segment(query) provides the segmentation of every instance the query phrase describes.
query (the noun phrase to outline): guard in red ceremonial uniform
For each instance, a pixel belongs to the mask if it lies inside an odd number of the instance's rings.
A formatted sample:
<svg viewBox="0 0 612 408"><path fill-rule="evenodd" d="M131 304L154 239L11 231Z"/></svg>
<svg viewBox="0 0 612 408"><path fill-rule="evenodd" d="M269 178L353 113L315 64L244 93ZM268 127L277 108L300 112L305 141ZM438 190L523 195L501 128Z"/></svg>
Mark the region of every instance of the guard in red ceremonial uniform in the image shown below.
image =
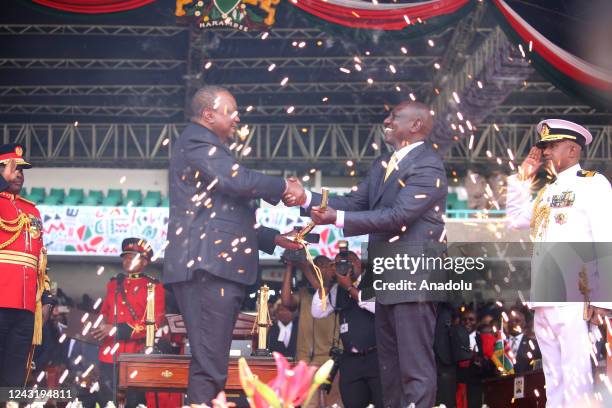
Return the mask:
<svg viewBox="0 0 612 408"><path fill-rule="evenodd" d="M42 220L35 204L19 196L24 180L23 170L33 167L24 160L25 149L19 144L0 145L0 340L0 387L24 387L30 370L33 346L41 344L43 315L48 316L52 303L52 299L49 292L49 282L46 273L46 251L43 245L42 230Z"/></svg>
<svg viewBox="0 0 612 408"><path fill-rule="evenodd" d="M116 400L117 369L116 358L122 353L143 353L145 349L145 343L147 324L154 325L155 331L164 320L165 306L165 293L162 284L157 280L142 273L145 268L151 261L153 254L152 248L145 240L136 238L127 238L122 243L122 265L127 274L120 273L109 281L104 301L101 308L101 313L104 317L103 323L93 330L92 334L102 342L99 353L101 381L100 392L103 403ZM144 393L130 392L127 396L126 407L134 407L140 403L152 408L156 406L154 393L152 393L153 403L149 402L150 397L145 398ZM154 312L154 321L147 321L147 308L151 308ZM180 406L180 395L177 394L177 403L173 407ZM158 407L163 407L161 401Z"/></svg>

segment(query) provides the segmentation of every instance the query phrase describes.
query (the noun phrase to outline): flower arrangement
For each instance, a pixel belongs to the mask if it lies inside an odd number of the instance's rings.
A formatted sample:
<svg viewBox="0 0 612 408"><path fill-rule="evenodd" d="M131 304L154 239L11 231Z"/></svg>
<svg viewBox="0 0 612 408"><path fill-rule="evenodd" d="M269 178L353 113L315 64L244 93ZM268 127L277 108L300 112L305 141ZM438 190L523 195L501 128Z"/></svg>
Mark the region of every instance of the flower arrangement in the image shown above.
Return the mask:
<svg viewBox="0 0 612 408"><path fill-rule="evenodd" d="M274 351L273 356L275 360L277 371L277 376L267 384L261 381L253 374L244 358L239 359L239 375L241 384L251 408L293 408L299 406L306 406L322 384L328 381L329 374L333 365L333 360L329 360L319 368L309 366L302 360L292 367L285 357ZM227 401L225 395L222 391L212 402L212 407L203 406L202 408L230 408L236 406L232 403Z"/></svg>
<svg viewBox="0 0 612 408"><path fill-rule="evenodd" d="M242 387L252 408L291 408L303 405L307 406L309 402L319 387L327 381L333 365L333 360L329 360L318 369L314 367L309 367L304 361L300 361L292 368L286 358L275 351L273 355L276 364L277 374L276 378L267 384L260 381L252 373L245 359L241 358L239 362L239 372Z"/></svg>

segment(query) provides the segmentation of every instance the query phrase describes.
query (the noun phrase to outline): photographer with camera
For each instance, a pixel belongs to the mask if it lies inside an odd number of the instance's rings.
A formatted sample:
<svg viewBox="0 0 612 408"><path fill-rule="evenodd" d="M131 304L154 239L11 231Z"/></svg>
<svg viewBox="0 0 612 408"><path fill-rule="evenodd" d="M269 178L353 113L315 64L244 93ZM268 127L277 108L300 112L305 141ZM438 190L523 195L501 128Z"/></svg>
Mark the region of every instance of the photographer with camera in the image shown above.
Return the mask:
<svg viewBox="0 0 612 408"><path fill-rule="evenodd" d="M320 290L314 297L311 310L313 317L317 319L326 318L333 314L337 315L340 323L339 330L343 350L338 349L335 343L330 352L335 364L330 377L331 382L338 369L340 373L340 393L345 407L365 407L372 403L376 407L383 407L383 403L377 353L374 319L375 302L361 302L361 262L358 256L349 250L347 241L339 241L339 247L340 251L333 262L334 274L328 289L327 305L324 311Z"/></svg>
<svg viewBox="0 0 612 408"><path fill-rule="evenodd" d="M298 309L298 328L295 361L305 361L308 365L319 366L326 362L329 358L329 352L334 340L338 337L338 326L335 315L331 315L323 319L314 319L311 313L311 306L315 292L320 287L311 265L307 262L304 250L293 251L286 249L281 258L286 265L281 291L281 304L293 311ZM319 392L319 398L313 398L307 408L332 406L341 402L337 381L335 382L330 392L326 394ZM320 268L323 275L326 287L331 286L331 280L334 275L333 265L330 259L324 256L317 256L313 262ZM292 282L298 271L302 273L302 280L296 284L296 290L292 293Z"/></svg>

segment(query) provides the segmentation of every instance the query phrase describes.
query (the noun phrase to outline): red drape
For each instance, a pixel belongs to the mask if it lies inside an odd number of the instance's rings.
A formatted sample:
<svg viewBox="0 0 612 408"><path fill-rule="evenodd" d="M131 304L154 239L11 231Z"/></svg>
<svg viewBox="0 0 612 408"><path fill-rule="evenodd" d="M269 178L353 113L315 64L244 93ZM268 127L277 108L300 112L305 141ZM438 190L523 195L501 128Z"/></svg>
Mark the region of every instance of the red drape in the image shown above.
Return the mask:
<svg viewBox="0 0 612 408"><path fill-rule="evenodd" d="M305 11L318 17L333 23L354 28L393 30L400 30L406 28L411 23L416 23L417 17L423 21L431 18L454 13L469 3L470 0L435 0L412 4L408 3L403 6L399 3L397 8L359 7L359 2L354 2L357 6L349 7L342 3L331 0L292 0L291 3ZM363 2L371 6L371 2Z"/></svg>
<svg viewBox="0 0 612 408"><path fill-rule="evenodd" d="M612 91L612 76L607 72L597 67L586 62L564 50L553 43L531 26L503 0L493 0L495 4L510 26L522 40L526 44L532 43L533 51L539 54L544 60L569 77L586 85L608 91Z"/></svg>
<svg viewBox="0 0 612 408"><path fill-rule="evenodd" d="M156 0L31 0L36 3L48 7L64 11L87 14L98 14L118 12L129 10L141 7L154 2Z"/></svg>

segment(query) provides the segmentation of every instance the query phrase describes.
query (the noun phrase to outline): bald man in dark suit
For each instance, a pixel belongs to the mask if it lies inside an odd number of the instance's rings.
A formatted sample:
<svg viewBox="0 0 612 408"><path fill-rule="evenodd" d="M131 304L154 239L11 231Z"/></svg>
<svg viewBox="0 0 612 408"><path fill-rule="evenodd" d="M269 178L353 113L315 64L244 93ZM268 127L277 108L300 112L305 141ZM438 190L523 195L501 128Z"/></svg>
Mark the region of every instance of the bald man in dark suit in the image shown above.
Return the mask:
<svg viewBox="0 0 612 408"><path fill-rule="evenodd" d="M289 196L284 198L288 204L297 203L311 210L311 216L317 225L332 224L343 229L345 236L369 234L369 245L388 242L392 237L399 236L398 241L421 245L426 245L444 240L444 214L448 189L445 169L439 154L426 142L433 126L433 120L428 107L422 104L407 101L397 105L385 120L385 142L393 146L394 152L381 155L373 164L366 178L347 196L330 198L326 209L318 208L322 198L319 194L307 192L306 201L302 203ZM434 334L436 322L436 305L409 291L391 293L387 291L376 293L376 335L385 407L402 408L414 403L417 408L430 408L435 404L436 386L436 366L434 352Z"/></svg>

